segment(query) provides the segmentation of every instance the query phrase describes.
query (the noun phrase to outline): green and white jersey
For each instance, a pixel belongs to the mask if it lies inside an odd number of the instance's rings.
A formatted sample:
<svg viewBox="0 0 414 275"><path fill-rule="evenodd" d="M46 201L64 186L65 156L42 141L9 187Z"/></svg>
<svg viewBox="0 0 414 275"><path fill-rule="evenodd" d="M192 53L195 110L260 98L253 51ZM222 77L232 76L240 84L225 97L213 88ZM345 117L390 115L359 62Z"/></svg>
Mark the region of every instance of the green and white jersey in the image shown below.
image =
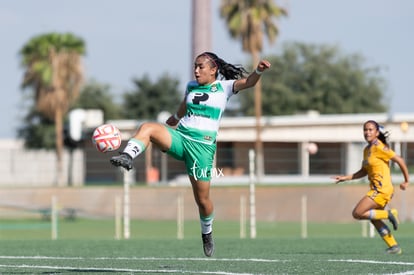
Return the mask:
<svg viewBox="0 0 414 275"><path fill-rule="evenodd" d="M181 119L177 129L179 133L188 139L207 144L212 144L215 142L219 126L220 120L225 109L229 98L233 95L233 85L235 80L218 80L208 85L199 85L196 81L192 81L187 84L186 93L186 115Z"/></svg>

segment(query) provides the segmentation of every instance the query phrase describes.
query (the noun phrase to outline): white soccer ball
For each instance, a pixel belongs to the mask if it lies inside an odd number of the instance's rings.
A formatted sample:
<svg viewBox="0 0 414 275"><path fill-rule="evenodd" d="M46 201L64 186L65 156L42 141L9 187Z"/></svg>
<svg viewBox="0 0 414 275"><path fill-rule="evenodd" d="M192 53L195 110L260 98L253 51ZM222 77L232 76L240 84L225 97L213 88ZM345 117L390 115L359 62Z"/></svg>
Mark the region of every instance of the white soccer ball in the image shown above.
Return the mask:
<svg viewBox="0 0 414 275"><path fill-rule="evenodd" d="M308 150L309 154L313 155L317 153L318 151L318 147L316 143L308 143L307 148L307 152Z"/></svg>
<svg viewBox="0 0 414 275"><path fill-rule="evenodd" d="M92 137L92 141L97 149L98 151L103 153L117 150L121 145L121 134L118 128L111 124L105 124L96 128L93 133Z"/></svg>

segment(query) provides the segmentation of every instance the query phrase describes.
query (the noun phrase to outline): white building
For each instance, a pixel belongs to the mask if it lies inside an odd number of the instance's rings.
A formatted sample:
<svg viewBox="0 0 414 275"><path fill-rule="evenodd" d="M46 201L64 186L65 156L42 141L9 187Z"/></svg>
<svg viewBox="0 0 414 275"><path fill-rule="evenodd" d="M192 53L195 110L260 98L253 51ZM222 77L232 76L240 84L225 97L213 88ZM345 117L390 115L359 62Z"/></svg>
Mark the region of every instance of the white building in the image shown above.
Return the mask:
<svg viewBox="0 0 414 275"><path fill-rule="evenodd" d="M368 120L375 120L390 132L390 141L392 148L406 159L409 166L414 164L414 114L399 114L389 115L384 113L370 114L320 115L313 111L303 115L263 117L261 121L262 139L264 145L265 167L265 176L262 181L272 183L282 182L325 181L333 174L353 172L360 168L362 157L362 150L365 145L362 128L363 123ZM225 174L212 180L217 183L242 182L249 180L249 168L248 151L254 147L256 136L256 121L254 117L226 117L222 120L217 142L218 147L215 167ZM56 181L56 159L54 151L26 151L21 141L2 140L0 144L1 155L0 178L0 185L27 186L52 186ZM65 174L71 184L76 185L95 183L122 181L119 170L112 167L109 162L109 157L116 153L101 154L94 149L89 137L93 129L85 129L84 134L86 138L84 148L75 150L72 156L66 151L64 159ZM135 162L135 172L130 174L134 182L150 182L177 183L188 181L183 164L155 150L148 150L146 157L138 158ZM141 122L131 120L109 121L121 130L124 141L130 138ZM312 156L308 152L308 147L312 142L318 146L318 152Z"/></svg>

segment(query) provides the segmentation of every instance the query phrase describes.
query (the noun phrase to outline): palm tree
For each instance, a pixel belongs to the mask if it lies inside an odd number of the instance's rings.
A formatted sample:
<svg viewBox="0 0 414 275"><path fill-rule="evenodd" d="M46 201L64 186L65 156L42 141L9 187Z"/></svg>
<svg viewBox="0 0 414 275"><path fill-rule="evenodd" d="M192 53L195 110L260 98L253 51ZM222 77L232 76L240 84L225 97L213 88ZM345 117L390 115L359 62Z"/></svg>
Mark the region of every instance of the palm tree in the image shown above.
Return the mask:
<svg viewBox="0 0 414 275"><path fill-rule="evenodd" d="M63 120L68 111L71 104L78 97L81 84L83 80L83 67L81 61L81 57L85 52L85 44L83 40L70 33L60 34L56 32L37 36L29 40L22 48L20 52L22 65L26 69L22 83L22 88L31 88L34 92L35 103L37 111L55 123L55 131L57 163L57 184L64 183L62 165L63 143Z"/></svg>
<svg viewBox="0 0 414 275"><path fill-rule="evenodd" d="M250 53L252 57L253 64L258 64L263 47L263 37L266 36L270 43L274 43L279 31L275 21L282 16L287 16L287 11L283 8L276 5L273 0L222 0L220 10L220 14L225 20L232 38L241 39L243 51ZM256 164L257 174L260 178L264 173L263 150L263 146L261 138L261 130L260 119L262 115L261 82L259 81L254 88L255 100L256 134L256 140L255 144L256 154Z"/></svg>
<svg viewBox="0 0 414 275"><path fill-rule="evenodd" d="M211 27L212 22L211 21L212 14L211 13L211 0L192 0L192 16L191 20L192 22L191 26L192 26L191 48L192 52L190 68L190 77L193 78L193 63L196 56L203 52L212 50Z"/></svg>

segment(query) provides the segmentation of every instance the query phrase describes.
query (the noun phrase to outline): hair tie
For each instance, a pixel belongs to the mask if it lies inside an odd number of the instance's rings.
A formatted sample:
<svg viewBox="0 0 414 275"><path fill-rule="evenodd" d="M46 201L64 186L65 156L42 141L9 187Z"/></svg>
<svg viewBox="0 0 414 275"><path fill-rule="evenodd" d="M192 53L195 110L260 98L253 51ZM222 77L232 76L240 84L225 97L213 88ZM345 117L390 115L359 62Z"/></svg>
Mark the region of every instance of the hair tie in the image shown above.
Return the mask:
<svg viewBox="0 0 414 275"><path fill-rule="evenodd" d="M220 68L219 67L213 58L207 53L205 53L201 54L207 57L207 59L208 59L216 66L219 71Z"/></svg>

